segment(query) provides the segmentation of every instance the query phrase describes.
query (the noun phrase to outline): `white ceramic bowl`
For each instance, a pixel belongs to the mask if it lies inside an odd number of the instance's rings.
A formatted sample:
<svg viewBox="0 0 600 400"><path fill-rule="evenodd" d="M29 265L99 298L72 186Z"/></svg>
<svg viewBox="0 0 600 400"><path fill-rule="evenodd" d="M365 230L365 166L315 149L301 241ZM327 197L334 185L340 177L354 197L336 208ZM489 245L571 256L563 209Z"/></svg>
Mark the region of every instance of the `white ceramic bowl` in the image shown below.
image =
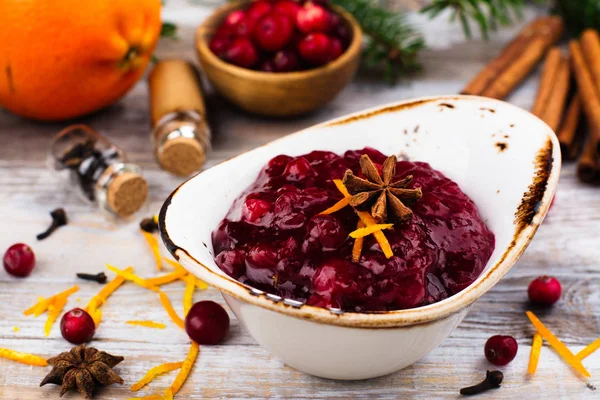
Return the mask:
<svg viewBox="0 0 600 400"><path fill-rule="evenodd" d="M467 96L446 96L418 99L367 110L312 127L280 139L220 164L190 179L171 194L160 212L161 235L168 249L188 269L198 277L220 290L234 313L258 342L289 366L316 376L337 379L362 379L380 376L399 370L417 361L441 343L464 318L470 305L491 288L508 272L525 249L547 213L558 182L561 163L559 144L553 131L535 116L513 105L492 99ZM496 237L496 248L481 276L463 291L441 302L414 309L373 313L355 313L309 306L262 292L240 283L224 274L213 261L211 234L240 193L255 179L260 169L277 154L299 155L315 150L330 150L338 153L370 146L388 155L393 154L413 160L426 161L455 181L476 202L482 216Z"/></svg>

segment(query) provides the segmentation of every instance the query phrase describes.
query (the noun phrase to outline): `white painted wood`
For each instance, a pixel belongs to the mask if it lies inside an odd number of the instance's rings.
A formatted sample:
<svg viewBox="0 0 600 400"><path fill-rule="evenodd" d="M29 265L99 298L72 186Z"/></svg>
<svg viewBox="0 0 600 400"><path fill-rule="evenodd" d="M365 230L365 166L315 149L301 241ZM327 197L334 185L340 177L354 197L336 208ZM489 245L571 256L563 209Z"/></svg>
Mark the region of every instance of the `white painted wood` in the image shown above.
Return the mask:
<svg viewBox="0 0 600 400"><path fill-rule="evenodd" d="M213 347L203 346L193 372L178 399L245 398L353 398L420 399L458 398L458 389L482 379L485 369L493 367L482 357L485 340L494 333L515 335L521 347L517 359L506 368L504 387L480 398L505 399L536 397L555 398L596 398L598 392L591 391L550 349L544 347L537 375L529 380L525 374L532 329L525 316L527 284L538 274L554 274L564 283L564 299L551 310L539 313L541 319L575 352L599 336L600 280L600 210L598 189L578 183L572 164L564 169L553 210L517 266L495 288L475 303L464 322L441 346L418 363L401 372L370 381L338 382L311 377L287 368L254 343L234 318L226 343ZM136 221L114 227L72 194L57 189L50 173L45 168L45 155L52 134L65 124L39 124L0 111L0 250L22 240L34 246L39 262L33 274L28 279L13 279L0 269L0 346L52 356L69 348L55 324L49 339L43 336L44 318L24 317L21 312L35 302L38 295L50 295L75 283L74 272L99 272L106 261L122 267L132 264L141 276L154 276L154 263L136 227ZM208 99L215 139L209 166L236 154L312 124L378 104L419 96L456 93L519 27L505 30L489 43L480 41L464 42L459 28L440 20L430 24L418 15L414 23L425 26L427 38L433 40L433 49L423 53L424 72L393 87L362 73L336 100L319 112L292 120L270 120L244 114L216 97ZM155 294L127 283L103 306L104 320L92 345L127 358L118 368L127 384L98 391L97 399L125 399L134 395L127 388L155 364L183 360L189 346L185 333L170 323ZM151 152L146 85L142 81L122 101L106 110L81 120L105 132L129 154L131 160L144 166L151 188L152 202L147 214L155 212L163 200L181 181L156 168ZM57 399L57 387L37 387L48 370L0 360L0 400ZM180 56L195 59L191 44L194 25L210 12L210 7L168 0L164 18L184 24L180 41L164 41L159 45L158 56ZM73 222L42 243L34 238L49 222L48 211L58 206L66 207ZM509 100L527 109L532 104L537 82L530 78ZM71 297L68 307L85 304L101 285L78 281L81 291ZM159 330L125 325L129 319L150 319L167 323L167 329ZM160 393L173 381L174 372L157 380L138 394ZM593 376L591 383L600 384L600 353L584 361ZM180 313L183 283L174 283L165 288ZM222 300L213 289L197 293L195 298ZM79 395L67 395L65 399L80 399ZM527 17L537 12L529 9Z"/></svg>

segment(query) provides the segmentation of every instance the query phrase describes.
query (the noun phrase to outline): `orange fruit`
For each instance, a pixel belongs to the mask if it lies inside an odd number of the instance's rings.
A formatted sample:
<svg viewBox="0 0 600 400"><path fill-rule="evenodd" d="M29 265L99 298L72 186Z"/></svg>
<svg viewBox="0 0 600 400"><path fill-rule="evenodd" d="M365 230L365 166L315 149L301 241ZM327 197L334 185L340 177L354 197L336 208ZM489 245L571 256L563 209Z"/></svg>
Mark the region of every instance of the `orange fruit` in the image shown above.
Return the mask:
<svg viewBox="0 0 600 400"><path fill-rule="evenodd" d="M125 94L143 74L159 37L161 28L160 12L161 0L61 0L57 1L37 0L0 0L0 95L0 105L19 115L41 120L63 120L90 113L113 103Z"/></svg>

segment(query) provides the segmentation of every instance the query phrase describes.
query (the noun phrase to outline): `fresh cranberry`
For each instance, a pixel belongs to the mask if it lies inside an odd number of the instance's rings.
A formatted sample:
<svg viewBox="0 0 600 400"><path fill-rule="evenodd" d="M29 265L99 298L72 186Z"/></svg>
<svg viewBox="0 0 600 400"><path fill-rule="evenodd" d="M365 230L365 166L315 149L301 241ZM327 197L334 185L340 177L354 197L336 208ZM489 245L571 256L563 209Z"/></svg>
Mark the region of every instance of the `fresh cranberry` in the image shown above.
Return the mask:
<svg viewBox="0 0 600 400"><path fill-rule="evenodd" d="M270 2L263 0L259 0L253 2L247 10L246 12L248 17L257 21L262 17L267 14L272 10L272 6Z"/></svg>
<svg viewBox="0 0 600 400"><path fill-rule="evenodd" d="M245 12L240 10L236 10L231 12L230 12L225 19L223 26L234 28L235 26L245 18Z"/></svg>
<svg viewBox="0 0 600 400"><path fill-rule="evenodd" d="M3 257L3 264L6 271L10 274L17 277L25 277L29 275L35 266L35 256L31 248L27 245L22 243L17 243L8 248Z"/></svg>
<svg viewBox="0 0 600 400"><path fill-rule="evenodd" d="M222 341L229 330L230 320L228 315L224 308L218 304L212 301L201 301L194 304L188 313L185 319L185 328L188 335L192 340L200 344L215 345Z"/></svg>
<svg viewBox="0 0 600 400"><path fill-rule="evenodd" d="M329 28L328 33L335 35L336 32L338 27L341 23L341 18L338 14L334 13L330 13L329 18Z"/></svg>
<svg viewBox="0 0 600 400"><path fill-rule="evenodd" d="M264 200L256 199L249 199L244 202L242 210L242 218L247 221L251 223L256 222L270 211L272 206L270 203Z"/></svg>
<svg viewBox="0 0 600 400"><path fill-rule="evenodd" d="M528 288L528 295L530 300L534 303L546 306L550 306L557 302L560 298L562 290L560 282L556 278L547 276L541 276L531 282Z"/></svg>
<svg viewBox="0 0 600 400"><path fill-rule="evenodd" d="M269 13L260 19L254 29L253 36L255 40L262 49L269 51L277 51L288 45L292 37L294 29L293 24L291 19L285 15L276 13Z"/></svg>
<svg viewBox="0 0 600 400"><path fill-rule="evenodd" d="M259 69L260 69L260 71L272 73L275 72L274 69L273 61L271 60L265 60L261 65Z"/></svg>
<svg viewBox="0 0 600 400"><path fill-rule="evenodd" d="M273 11L279 13L284 14L296 21L297 15L301 8L301 7L296 1L288 0L281 0L274 4Z"/></svg>
<svg viewBox="0 0 600 400"><path fill-rule="evenodd" d="M341 23L334 29L333 36L339 38L342 43L345 49L350 43L351 41L351 33L349 29L345 24Z"/></svg>
<svg viewBox="0 0 600 400"><path fill-rule="evenodd" d="M235 28L235 36L242 38L251 38L252 34L257 22L257 19L247 17L238 23Z"/></svg>
<svg viewBox="0 0 600 400"><path fill-rule="evenodd" d="M313 175L314 173L309 163L304 157L299 157L292 160L287 164L283 174L287 181L300 181L305 179Z"/></svg>
<svg viewBox="0 0 600 400"><path fill-rule="evenodd" d="M276 53L273 59L273 68L275 72L288 72L296 70L298 66L298 57L293 51L289 50L281 50Z"/></svg>
<svg viewBox="0 0 600 400"><path fill-rule="evenodd" d="M93 319L86 311L79 308L75 308L64 314L61 320L60 327L63 338L71 343L78 345L89 341L93 338L95 331L95 324Z"/></svg>
<svg viewBox="0 0 600 400"><path fill-rule="evenodd" d="M300 56L306 60L316 65L322 65L326 63L330 60L330 40L327 35L320 33L314 33L307 36L299 42L298 49Z"/></svg>
<svg viewBox="0 0 600 400"><path fill-rule="evenodd" d="M332 215L316 215L308 221L307 228L307 238L312 241L318 242L322 250L334 250L344 243L348 234L336 217Z"/></svg>
<svg viewBox="0 0 600 400"><path fill-rule="evenodd" d="M296 24L299 30L306 34L318 32L327 32L330 28L330 13L322 7L318 5L308 2L298 11L296 19Z"/></svg>
<svg viewBox="0 0 600 400"><path fill-rule="evenodd" d="M502 366L507 364L515 358L518 350L518 342L511 336L494 335L488 339L485 345L485 355L488 361L495 365Z"/></svg>
<svg viewBox="0 0 600 400"><path fill-rule="evenodd" d="M231 41L236 38L237 34L235 28L230 27L223 25L218 28L212 38L216 38L227 39Z"/></svg>
<svg viewBox="0 0 600 400"><path fill-rule="evenodd" d="M209 48L210 48L212 52L220 58L225 58L228 50L231 45L232 41L228 38L215 36L211 40L209 44Z"/></svg>
<svg viewBox="0 0 600 400"><path fill-rule="evenodd" d="M258 55L256 50L254 46L251 41L245 38L238 38L233 42L229 48L226 53L226 59L232 63L238 66L246 68L251 68L257 63L258 59Z"/></svg>
<svg viewBox="0 0 600 400"><path fill-rule="evenodd" d="M339 39L335 38L331 38L330 43L329 56L330 54L330 61L332 61L338 58L343 52L343 47L342 43Z"/></svg>

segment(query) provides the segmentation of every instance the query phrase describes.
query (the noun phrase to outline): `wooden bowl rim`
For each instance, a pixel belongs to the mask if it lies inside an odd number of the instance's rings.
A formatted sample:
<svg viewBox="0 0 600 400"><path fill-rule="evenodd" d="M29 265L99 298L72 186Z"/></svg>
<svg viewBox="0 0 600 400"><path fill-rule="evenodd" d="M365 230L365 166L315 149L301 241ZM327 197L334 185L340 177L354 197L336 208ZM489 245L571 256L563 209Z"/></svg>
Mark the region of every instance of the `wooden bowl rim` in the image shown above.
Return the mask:
<svg viewBox="0 0 600 400"><path fill-rule="evenodd" d="M226 70L231 74L254 79L275 81L300 80L311 78L339 69L349 63L360 54L362 43L362 31L356 19L348 12L344 9L335 5L328 6L341 16L344 21L350 26L352 33L352 41L342 55L335 60L329 63L319 67L303 71L297 71L276 73L259 71L240 67L226 62L222 60L213 53L208 46L207 41L203 39L205 35L212 34L210 26L216 20L223 20L226 14L232 11L240 8L252 2L248 0L230 2L218 8L196 29L196 50L205 57L209 63L214 65L220 69Z"/></svg>

